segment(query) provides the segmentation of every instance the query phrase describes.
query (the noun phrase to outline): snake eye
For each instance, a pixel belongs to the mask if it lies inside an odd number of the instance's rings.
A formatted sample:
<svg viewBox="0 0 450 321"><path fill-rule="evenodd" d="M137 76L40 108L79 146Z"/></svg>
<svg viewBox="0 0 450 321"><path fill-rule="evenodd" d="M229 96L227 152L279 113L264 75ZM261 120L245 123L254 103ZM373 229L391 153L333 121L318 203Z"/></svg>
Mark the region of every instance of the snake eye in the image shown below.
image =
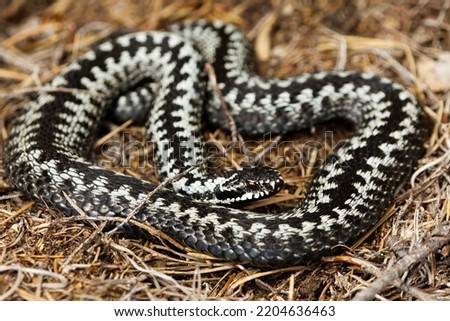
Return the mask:
<svg viewBox="0 0 450 321"><path fill-rule="evenodd" d="M248 189L252 190L256 190L258 186L257 182L254 180L246 180L246 185Z"/></svg>

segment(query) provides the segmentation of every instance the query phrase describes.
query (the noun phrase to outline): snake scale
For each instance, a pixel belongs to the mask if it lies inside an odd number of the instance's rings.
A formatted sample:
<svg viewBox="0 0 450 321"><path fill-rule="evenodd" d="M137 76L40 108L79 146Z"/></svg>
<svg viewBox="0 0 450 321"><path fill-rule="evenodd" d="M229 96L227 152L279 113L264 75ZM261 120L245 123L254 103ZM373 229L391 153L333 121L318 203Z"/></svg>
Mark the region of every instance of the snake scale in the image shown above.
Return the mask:
<svg viewBox="0 0 450 321"><path fill-rule="evenodd" d="M4 159L6 178L19 190L29 197L38 199L68 215L79 215L73 203L89 216L127 217L158 185L96 166L90 160L91 149L101 121L116 102L130 91L135 92L148 80L157 85L146 91L153 94L150 114L147 123L149 138L165 156L158 159L160 175L168 179L173 171L179 173L195 158L201 158L203 144L200 123L204 112L210 124L227 127L226 118L219 106L219 99L208 83L203 69L206 62L213 66L219 87L240 131L245 134L286 133L309 127L334 119L343 119L355 128L354 135L338 146L315 173L307 193L297 208L280 213L258 213L207 202L183 189L184 184L196 189L204 173L195 173L168 188L158 189L134 215L133 219L165 232L187 246L223 259L264 267L277 267L299 264L335 253L339 246L353 241L375 223L393 201L394 193L415 167L427 136L426 116L414 97L400 85L372 74L347 71L332 71L307 74L279 79L261 77L255 73L251 48L244 35L233 25L202 20L174 25L169 30L131 33L104 42L67 67L47 85L50 89L68 88L77 90L51 90L39 92L25 105L23 113L17 117L5 146ZM130 223L124 228L138 236L143 232ZM273 182L266 180L267 186L274 186Z"/></svg>

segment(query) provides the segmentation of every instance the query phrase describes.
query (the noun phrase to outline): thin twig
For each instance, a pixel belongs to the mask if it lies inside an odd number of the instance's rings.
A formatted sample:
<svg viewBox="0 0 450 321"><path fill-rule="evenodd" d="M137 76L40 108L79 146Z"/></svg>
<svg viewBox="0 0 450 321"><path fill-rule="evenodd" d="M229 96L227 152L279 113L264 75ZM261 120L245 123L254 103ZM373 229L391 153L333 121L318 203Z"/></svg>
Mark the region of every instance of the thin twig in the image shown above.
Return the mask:
<svg viewBox="0 0 450 321"><path fill-rule="evenodd" d="M277 135L272 141L272 138L270 144L263 148L264 149L257 154L256 155L251 162L246 162L247 165L255 165L259 164L262 158L275 147L278 145L281 140L283 136L284 135Z"/></svg>
<svg viewBox="0 0 450 321"><path fill-rule="evenodd" d="M382 270L371 262L360 258L355 257L343 256L336 256L335 261L339 262L343 262L354 265L359 266L366 272L376 277L380 277L382 274ZM429 301L434 300L434 297L415 287L406 284L402 279L398 278L393 280L392 284L403 291L408 293L413 296L421 300L425 301ZM354 275L352 277L358 281L363 284L368 284L368 282Z"/></svg>
<svg viewBox="0 0 450 321"><path fill-rule="evenodd" d="M124 219L124 220L113 229L106 234L110 235L114 234L121 229L125 224L129 224L129 222L144 206L156 193L160 191L164 188L183 177L190 172L206 163L208 159L206 157L205 159L196 164L191 166L185 170L169 178L162 182L158 185L151 191L147 195Z"/></svg>
<svg viewBox="0 0 450 321"><path fill-rule="evenodd" d="M212 88L218 96L220 100L220 106L227 119L228 125L231 133L232 143L235 144L239 141L239 137L237 129L236 123L229 108L221 91L218 85L216 76L214 68L210 63L205 64L205 69L209 78Z"/></svg>
<svg viewBox="0 0 450 321"><path fill-rule="evenodd" d="M384 288L392 284L404 274L409 268L411 266L426 258L429 254L434 253L446 244L450 242L450 225L443 225L438 227L432 232L432 236L425 242L422 244L417 246L413 251L396 262L395 264L381 272L380 276L373 282L371 286L362 290L355 295L353 301L369 300L373 299L378 294L382 292Z"/></svg>

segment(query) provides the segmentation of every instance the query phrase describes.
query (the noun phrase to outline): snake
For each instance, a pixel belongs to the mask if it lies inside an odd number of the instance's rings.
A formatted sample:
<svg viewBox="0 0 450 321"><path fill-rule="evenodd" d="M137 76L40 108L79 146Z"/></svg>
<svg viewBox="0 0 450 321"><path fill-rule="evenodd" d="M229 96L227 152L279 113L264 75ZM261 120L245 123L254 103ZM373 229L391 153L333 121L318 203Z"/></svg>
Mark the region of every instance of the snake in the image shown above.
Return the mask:
<svg viewBox="0 0 450 321"><path fill-rule="evenodd" d="M340 252L371 228L394 202L394 197L417 165L428 136L427 115L412 93L396 82L369 72L347 71L321 71L280 78L265 77L256 73L253 47L237 26L219 21L196 20L175 24L164 30L132 32L106 40L67 66L43 89L30 98L14 121L4 148L4 166L7 180L28 198L35 199L70 216L127 218L131 214L133 220L121 225L124 231L139 238L150 237L134 221L159 230L187 247L227 261L265 268L287 267L307 263ZM314 173L306 193L294 208L278 212L263 213L228 204L227 199L252 201L251 190L262 196L279 191L280 177L275 170L245 168L219 178L217 185L215 176L198 167L188 176L182 176L187 168L204 157L203 118L210 125L228 129L227 115L220 106L220 95L213 87L204 68L207 63L215 72L217 85L239 132L244 135L285 134L338 120L353 128L353 134L339 144ZM163 179L175 178L171 184L164 186L95 165L92 160L92 148L102 123L118 105L141 98L151 109L144 113L148 139L156 145L158 171ZM217 196L203 198L202 194L212 192L223 195L224 203L216 202ZM239 182L236 192L224 181L228 176Z"/></svg>

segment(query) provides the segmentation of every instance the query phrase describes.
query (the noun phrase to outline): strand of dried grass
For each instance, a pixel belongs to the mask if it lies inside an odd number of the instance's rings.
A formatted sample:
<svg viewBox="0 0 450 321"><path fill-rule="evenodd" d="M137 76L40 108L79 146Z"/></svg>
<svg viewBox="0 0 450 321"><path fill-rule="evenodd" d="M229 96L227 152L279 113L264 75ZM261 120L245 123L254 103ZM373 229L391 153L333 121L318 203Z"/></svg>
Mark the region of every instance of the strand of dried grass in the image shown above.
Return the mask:
<svg viewBox="0 0 450 321"><path fill-rule="evenodd" d="M5 249L11 248L18 244L22 239L25 234L25 229L26 223L25 225L24 219L20 218L19 223L15 224L15 225L14 229L19 231L16 233L18 234L16 238L9 242L5 243L4 244L0 243L0 249ZM2 225L0 222L0 226ZM3 211L2 211L0 212L5 212Z"/></svg>
<svg viewBox="0 0 450 321"><path fill-rule="evenodd" d="M32 207L35 203L35 201L32 201L28 202L20 208L14 212L14 213L4 220L0 222L0 225L6 225L7 223L23 213Z"/></svg>
<svg viewBox="0 0 450 321"><path fill-rule="evenodd" d="M116 127L105 135L97 140L94 145L94 149L98 148L104 144L112 139L114 135L118 134L119 133L133 124L133 120L130 119L122 124L122 125Z"/></svg>
<svg viewBox="0 0 450 321"><path fill-rule="evenodd" d="M356 52L374 52L381 49L388 50L400 50L405 56L405 58L408 68L414 76L416 73L416 66L414 56L411 49L410 44L394 40L376 38L372 38L357 36L353 36L345 35L343 36L349 50L352 50ZM333 38L322 38L316 48L320 51L334 51L339 50L339 42L337 45Z"/></svg>
<svg viewBox="0 0 450 321"><path fill-rule="evenodd" d="M0 47L7 48L11 47L15 45L20 42L32 37L37 36L41 34L57 32L58 31L65 30L64 24L57 22L48 22L43 24L17 32L12 36L0 42Z"/></svg>
<svg viewBox="0 0 450 321"><path fill-rule="evenodd" d="M25 5L26 1L24 0L17 0L13 1L10 1L7 6L3 7L1 11L0 12L0 19L6 19L14 15Z"/></svg>
<svg viewBox="0 0 450 321"><path fill-rule="evenodd" d="M325 27L324 30L331 35L336 38L337 46L337 52L336 63L334 69L339 71L345 69L345 66L347 62L347 54L348 48L347 41L344 35L340 34L340 33L333 30Z"/></svg>
<svg viewBox="0 0 450 321"><path fill-rule="evenodd" d="M271 56L271 50L272 46L271 41L271 33L274 26L277 20L279 15L277 10L271 11L262 18L255 27L254 30L257 30L255 39L254 43L254 47L255 53L257 57L261 62L265 62L269 60Z"/></svg>
<svg viewBox="0 0 450 321"><path fill-rule="evenodd" d="M110 246L116 250L138 271L146 275L152 279L154 285L159 289L166 287L175 287L186 295L191 295L191 291L185 287L181 285L178 281L173 278L165 273L162 273L153 268L149 267L142 259L139 255L137 255L132 251L128 248L112 242Z"/></svg>
<svg viewBox="0 0 450 321"><path fill-rule="evenodd" d="M22 73L16 72L17 74L22 75L27 75L32 72L37 68L37 65L31 62L27 57L22 54L11 48L6 48L0 47L0 60L9 65L11 65L18 69L22 71ZM14 72L9 70L5 71ZM17 79L20 80L22 79Z"/></svg>
<svg viewBox="0 0 450 321"><path fill-rule="evenodd" d="M29 75L24 73L6 69L0 68L0 79L10 80L17 81L24 81L30 77Z"/></svg>
<svg viewBox="0 0 450 321"><path fill-rule="evenodd" d="M268 271L258 271L255 273L249 275L238 280L230 285L230 291L236 290L237 288L242 286L246 283L253 280L258 279L262 277L275 274L279 274L288 272L292 272L301 271L305 269L305 266L292 266L294 267L281 268Z"/></svg>
<svg viewBox="0 0 450 321"><path fill-rule="evenodd" d="M159 10L159 20L162 20L170 22L184 20L191 20L208 17L210 19L219 19L225 21L237 23L242 23L243 19L239 14L239 10L229 10L228 6L224 6L217 1L210 0L198 1L188 1L185 0L181 1L172 1Z"/></svg>
<svg viewBox="0 0 450 321"><path fill-rule="evenodd" d="M95 239L95 237L101 233L105 227L106 226L106 222L102 222L89 236L89 237L82 241L79 245L65 260L61 265L62 273L66 274L70 271L71 267L71 263L75 256L84 248Z"/></svg>
<svg viewBox="0 0 450 321"><path fill-rule="evenodd" d="M0 265L0 272L15 271L17 272L17 276L16 280L9 290L8 290L0 296L0 301L3 301L13 294L18 288L22 282L24 278L25 273L32 275L40 275L60 280L60 283L50 282L41 282L40 286L43 288L56 289L62 289L66 287L69 281L61 274L41 269L24 267L18 264L12 265Z"/></svg>

